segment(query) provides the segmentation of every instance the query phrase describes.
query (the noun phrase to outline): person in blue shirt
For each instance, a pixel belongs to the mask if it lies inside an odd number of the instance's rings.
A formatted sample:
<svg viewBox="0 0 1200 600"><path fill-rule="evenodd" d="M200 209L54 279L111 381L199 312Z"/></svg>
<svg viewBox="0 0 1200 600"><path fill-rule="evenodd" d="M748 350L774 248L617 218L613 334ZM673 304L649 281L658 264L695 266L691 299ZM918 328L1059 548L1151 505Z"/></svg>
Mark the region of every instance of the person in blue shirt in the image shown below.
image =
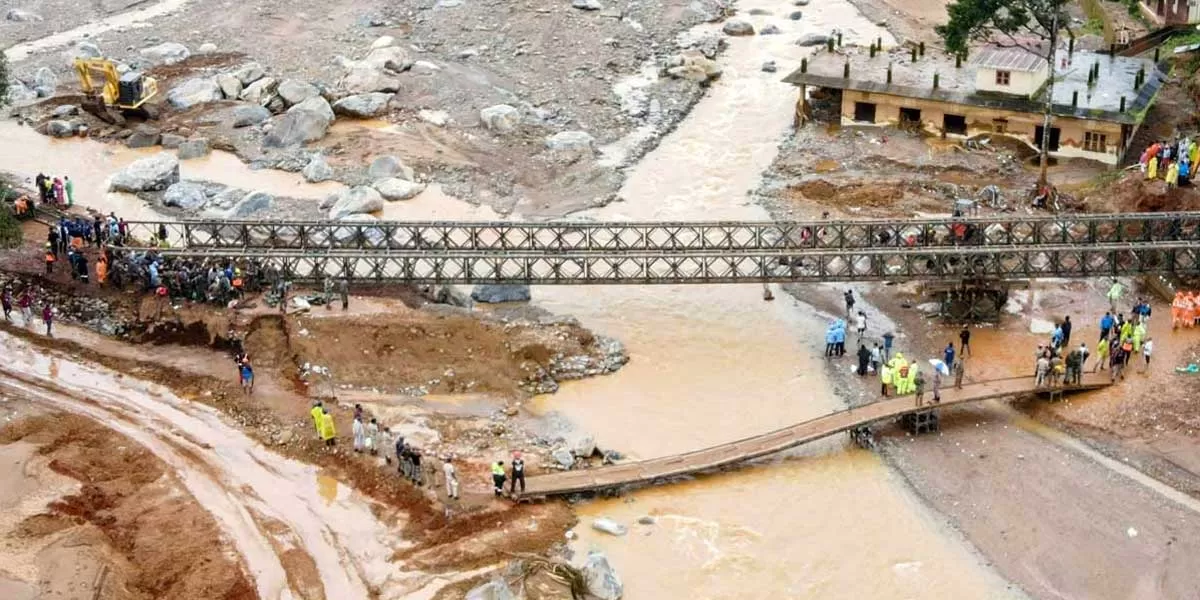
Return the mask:
<svg viewBox="0 0 1200 600"><path fill-rule="evenodd" d="M1099 340L1104 340L1109 337L1115 324L1115 320L1110 312L1108 312L1100 319L1100 333Z"/></svg>
<svg viewBox="0 0 1200 600"><path fill-rule="evenodd" d="M883 358L885 361L890 360L891 352L895 336L892 332L888 332L883 335Z"/></svg>
<svg viewBox="0 0 1200 600"><path fill-rule="evenodd" d="M952 371L955 358L955 350L953 342L950 342L944 350L943 361L948 369Z"/></svg>
<svg viewBox="0 0 1200 600"><path fill-rule="evenodd" d="M240 365L240 376L243 388L247 396L253 392L254 377L253 370L248 359L243 359Z"/></svg>

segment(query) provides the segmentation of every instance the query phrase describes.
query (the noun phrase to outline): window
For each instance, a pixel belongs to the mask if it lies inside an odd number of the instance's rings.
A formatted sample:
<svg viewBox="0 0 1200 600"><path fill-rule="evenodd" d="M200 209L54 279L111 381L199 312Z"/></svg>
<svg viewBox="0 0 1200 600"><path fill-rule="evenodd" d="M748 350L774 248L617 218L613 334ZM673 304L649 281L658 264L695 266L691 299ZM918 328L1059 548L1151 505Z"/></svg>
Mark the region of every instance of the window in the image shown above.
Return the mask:
<svg viewBox="0 0 1200 600"><path fill-rule="evenodd" d="M1007 133L1008 129L1008 120L1003 118L999 119L993 119L993 131L996 133Z"/></svg>
<svg viewBox="0 0 1200 600"><path fill-rule="evenodd" d="M995 73L995 81L996 85L1001 86L1006 86L1010 85L1011 77L1011 72L1007 71L997 70Z"/></svg>
<svg viewBox="0 0 1200 600"><path fill-rule="evenodd" d="M873 123L875 122L876 114L876 104L863 102L855 102L854 115L854 120L858 122Z"/></svg>
<svg viewBox="0 0 1200 600"><path fill-rule="evenodd" d="M945 114L943 120L943 129L946 134L963 135L967 135L967 125L965 116L959 115Z"/></svg>
<svg viewBox="0 0 1200 600"><path fill-rule="evenodd" d="M899 110L900 121L902 125L918 125L921 121L921 109L901 107Z"/></svg>
<svg viewBox="0 0 1200 600"><path fill-rule="evenodd" d="M1107 152L1106 141L1106 135L1093 132L1085 132L1084 145L1084 150L1094 152L1098 152L1102 153Z"/></svg>

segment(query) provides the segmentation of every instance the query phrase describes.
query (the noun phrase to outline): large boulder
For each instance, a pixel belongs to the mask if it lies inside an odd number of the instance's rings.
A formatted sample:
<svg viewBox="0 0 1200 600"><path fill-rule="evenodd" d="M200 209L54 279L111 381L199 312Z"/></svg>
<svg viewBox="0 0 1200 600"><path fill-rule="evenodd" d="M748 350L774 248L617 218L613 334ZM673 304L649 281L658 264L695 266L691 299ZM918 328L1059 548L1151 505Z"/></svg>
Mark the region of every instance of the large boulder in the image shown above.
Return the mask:
<svg viewBox="0 0 1200 600"><path fill-rule="evenodd" d="M755 31L752 25L746 21L737 19L733 19L725 22L721 30L727 35L734 36L745 36L754 35Z"/></svg>
<svg viewBox="0 0 1200 600"><path fill-rule="evenodd" d="M722 71L717 62L704 55L703 51L692 49L670 58L667 63L667 74L673 77L703 83L719 77Z"/></svg>
<svg viewBox="0 0 1200 600"><path fill-rule="evenodd" d="M153 63L160 64L171 65L176 64L185 60L190 56L190 52L187 47L181 44L172 42L169 42L142 49L139 54L145 59Z"/></svg>
<svg viewBox="0 0 1200 600"><path fill-rule="evenodd" d="M64 120L51 120L45 124L45 134L58 138L72 137L75 133L75 128L72 123Z"/></svg>
<svg viewBox="0 0 1200 600"><path fill-rule="evenodd" d="M401 82L399 75L412 66L412 61L405 49L394 46L387 46L372 49L363 60L347 64L348 71L341 81L341 87L352 94L358 94L374 92L395 92L400 90Z"/></svg>
<svg viewBox="0 0 1200 600"><path fill-rule="evenodd" d="M469 590L466 595L465 600L516 600L516 596L508 585L504 579L498 577L486 583Z"/></svg>
<svg viewBox="0 0 1200 600"><path fill-rule="evenodd" d="M21 9L13 8L8 11L5 16L6 20L14 22L41 22L45 19L41 15Z"/></svg>
<svg viewBox="0 0 1200 600"><path fill-rule="evenodd" d="M414 173L412 169L404 164L399 158L391 155L384 155L374 159L368 169L368 175L373 179L379 179L395 177L410 181L414 181Z"/></svg>
<svg viewBox="0 0 1200 600"><path fill-rule="evenodd" d="M364 240L369 246L380 247L385 246L386 236L384 230L378 227L367 227L363 225L379 222L377 218L369 214L358 213L344 216L337 222L346 224L346 227L338 227L333 230L332 237L339 243L345 243L356 238L360 234Z"/></svg>
<svg viewBox="0 0 1200 600"><path fill-rule="evenodd" d="M16 79L8 79L8 102L13 106L17 107L27 105L36 102L38 98L37 92L29 88L22 82Z"/></svg>
<svg viewBox="0 0 1200 600"><path fill-rule="evenodd" d="M109 190L113 191L134 193L146 191L161 191L180 181L179 160L170 153L163 152L155 155L137 160L113 175L109 183Z"/></svg>
<svg viewBox="0 0 1200 600"><path fill-rule="evenodd" d="M517 109L509 105L500 104L485 108L480 111L480 118L484 125L490 130L502 133L510 132L515 130L520 120L520 113Z"/></svg>
<svg viewBox="0 0 1200 600"><path fill-rule="evenodd" d="M334 177L334 173L332 169L321 154L314 154L301 173L307 182L316 183L327 181Z"/></svg>
<svg viewBox="0 0 1200 600"><path fill-rule="evenodd" d="M615 536L624 536L628 532L628 528L614 520L606 517L602 517L593 520L591 524L592 529Z"/></svg>
<svg viewBox="0 0 1200 600"><path fill-rule="evenodd" d="M85 58L99 58L103 56L102 52L96 43L85 41L80 41L75 46L74 53L76 57Z"/></svg>
<svg viewBox="0 0 1200 600"><path fill-rule="evenodd" d="M518 302L529 301L531 297L530 289L528 285L519 284L515 285L501 284L482 284L474 287L470 295L476 302L491 303Z"/></svg>
<svg viewBox="0 0 1200 600"><path fill-rule="evenodd" d="M320 91L314 85L298 80L288 79L281 82L277 88L276 92L289 107L299 104L309 99L320 95Z"/></svg>
<svg viewBox="0 0 1200 600"><path fill-rule="evenodd" d="M357 118L370 118L378 116L386 111L391 94L379 92L370 92L370 93L351 95L338 100L333 103L332 108L336 114Z"/></svg>
<svg viewBox="0 0 1200 600"><path fill-rule="evenodd" d="M223 96L221 89L212 79L204 78L194 78L186 81L171 89L167 95L167 100L173 108L183 110L199 104L221 100Z"/></svg>
<svg viewBox="0 0 1200 600"><path fill-rule="evenodd" d="M324 137L335 117L331 107L324 98L317 96L306 100L292 107L279 119L264 140L264 146L281 148L294 146L318 140Z"/></svg>
<svg viewBox="0 0 1200 600"><path fill-rule="evenodd" d="M583 131L563 131L547 137L545 141L545 145L555 159L565 162L574 162L584 158L590 158L594 156L594 137Z"/></svg>
<svg viewBox="0 0 1200 600"><path fill-rule="evenodd" d="M40 67L35 73L32 79L32 87L39 97L49 97L54 95L58 84L58 79L52 70L46 67Z"/></svg>
<svg viewBox="0 0 1200 600"><path fill-rule="evenodd" d="M796 44L802 47L810 47L823 45L827 44L830 38L829 35L817 33L809 33L799 38L796 42Z"/></svg>
<svg viewBox="0 0 1200 600"><path fill-rule="evenodd" d="M201 45L198 49L198 53L203 54L210 54L214 53L219 49L215 43L207 42Z"/></svg>
<svg viewBox="0 0 1200 600"><path fill-rule="evenodd" d="M187 160L204 157L211 153L211 148L209 142L206 138L192 138L181 143L178 148L177 155L180 160Z"/></svg>
<svg viewBox="0 0 1200 600"><path fill-rule="evenodd" d="M244 101L264 105L273 98L278 85L278 81L270 77L263 77L245 86L239 98Z"/></svg>
<svg viewBox="0 0 1200 600"><path fill-rule="evenodd" d="M380 37L373 41L370 47L371 50L393 46L395 45L395 37L386 35Z"/></svg>
<svg viewBox="0 0 1200 600"><path fill-rule="evenodd" d="M256 62L251 62L234 69L231 74L239 79L243 86L248 86L256 82L265 76L265 70L262 65Z"/></svg>
<svg viewBox="0 0 1200 600"><path fill-rule="evenodd" d="M337 199L329 210L329 220L338 220L347 215L382 211L384 204L382 196L374 189L366 186L356 186L338 194Z"/></svg>
<svg viewBox="0 0 1200 600"><path fill-rule="evenodd" d="M271 114L269 110L257 104L244 104L235 107L232 112L232 126L236 128L251 126L260 124L271 118Z"/></svg>
<svg viewBox="0 0 1200 600"><path fill-rule="evenodd" d="M159 144L162 136L160 130L149 125L143 124L136 127L131 135L125 139L126 146L130 148L142 148L154 146Z"/></svg>
<svg viewBox="0 0 1200 600"><path fill-rule="evenodd" d="M380 194L385 199L389 201L406 200L413 198L425 190L425 184L417 183L394 177L376 180L372 185Z"/></svg>
<svg viewBox="0 0 1200 600"><path fill-rule="evenodd" d="M271 195L260 191L253 191L244 195L226 214L226 218L233 219L243 219L261 211L268 210L273 207L275 198Z"/></svg>
<svg viewBox="0 0 1200 600"><path fill-rule="evenodd" d="M223 73L215 76L213 81L217 84L225 98L235 100L239 99L244 88L240 80L232 74Z"/></svg>
<svg viewBox="0 0 1200 600"><path fill-rule="evenodd" d="M588 593L600 600L619 600L623 595L623 584L603 553L595 550L589 552L588 557L582 569L586 583Z"/></svg>
<svg viewBox="0 0 1200 600"><path fill-rule="evenodd" d="M170 133L164 133L161 137L160 144L165 149L178 149L181 144L185 142L187 138L181 135Z"/></svg>
<svg viewBox="0 0 1200 600"><path fill-rule="evenodd" d="M602 10L604 6L597 0L572 0L572 7L583 10L591 11Z"/></svg>
<svg viewBox="0 0 1200 600"><path fill-rule="evenodd" d="M208 199L205 193L205 187L198 183L181 181L168 187L162 201L164 205L190 211L199 209L207 203Z"/></svg>

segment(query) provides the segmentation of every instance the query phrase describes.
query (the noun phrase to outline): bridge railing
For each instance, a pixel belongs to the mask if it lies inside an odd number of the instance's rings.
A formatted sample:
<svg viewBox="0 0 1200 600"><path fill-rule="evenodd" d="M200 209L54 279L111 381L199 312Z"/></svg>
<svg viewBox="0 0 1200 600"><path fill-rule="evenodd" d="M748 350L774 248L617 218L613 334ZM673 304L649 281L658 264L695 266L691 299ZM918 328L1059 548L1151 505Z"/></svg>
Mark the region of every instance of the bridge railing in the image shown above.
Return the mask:
<svg viewBox="0 0 1200 600"><path fill-rule="evenodd" d="M163 255L203 262L207 259L242 261L276 272L293 281L308 282L345 277L360 283L388 282L459 284L494 283L557 284L654 284L850 281L960 280L964 278L1008 279L1097 277L1162 272L1200 275L1200 245L1189 241L1162 242L993 247L703 251L597 253L591 252L561 252L401 251L382 251L189 248L159 249Z"/></svg>
<svg viewBox="0 0 1200 600"><path fill-rule="evenodd" d="M1009 246L1069 244L1088 245L1127 242L1184 241L1200 242L1200 212L1182 213L1137 213L1114 215L1005 216L1001 217L787 222L612 223L600 222L426 222L228 221L129 222L130 234L139 241L164 236L171 245L193 248L233 248L462 251L594 252L598 253L645 252L942 247L979 246Z"/></svg>

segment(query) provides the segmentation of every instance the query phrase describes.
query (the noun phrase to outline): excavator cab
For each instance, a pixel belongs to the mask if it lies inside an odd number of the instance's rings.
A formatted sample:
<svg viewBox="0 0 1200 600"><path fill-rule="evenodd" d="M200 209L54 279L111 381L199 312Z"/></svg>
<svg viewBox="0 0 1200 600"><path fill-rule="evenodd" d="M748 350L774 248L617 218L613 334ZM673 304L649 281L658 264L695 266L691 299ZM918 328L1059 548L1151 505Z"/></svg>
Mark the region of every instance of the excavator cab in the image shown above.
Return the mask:
<svg viewBox="0 0 1200 600"><path fill-rule="evenodd" d="M88 100L82 106L84 110L109 123L123 124L127 115L138 115L144 118L156 118L154 106L147 103L159 93L156 80L138 71L129 71L120 75L111 60L99 58L75 58L75 65L82 90Z"/></svg>

